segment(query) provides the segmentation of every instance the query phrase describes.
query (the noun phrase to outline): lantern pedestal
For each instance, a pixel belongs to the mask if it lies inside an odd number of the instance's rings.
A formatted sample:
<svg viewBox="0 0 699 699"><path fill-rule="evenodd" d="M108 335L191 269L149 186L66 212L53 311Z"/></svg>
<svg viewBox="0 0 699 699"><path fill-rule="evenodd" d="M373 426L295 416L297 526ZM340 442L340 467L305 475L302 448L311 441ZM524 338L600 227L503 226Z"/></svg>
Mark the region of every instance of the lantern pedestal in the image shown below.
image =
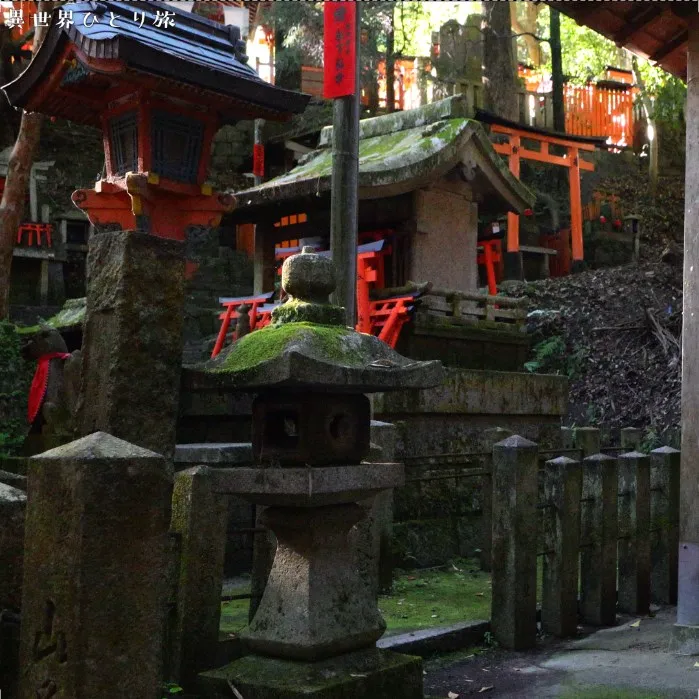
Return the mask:
<svg viewBox="0 0 699 699"><path fill-rule="evenodd" d="M84 328L81 393L78 410L78 428L82 436L101 431L169 457L174 453L176 423L179 407L179 391L182 356L183 307L185 292L184 274L185 264L183 243L137 231L104 232L91 238L87 260L88 278L86 315Z"/></svg>

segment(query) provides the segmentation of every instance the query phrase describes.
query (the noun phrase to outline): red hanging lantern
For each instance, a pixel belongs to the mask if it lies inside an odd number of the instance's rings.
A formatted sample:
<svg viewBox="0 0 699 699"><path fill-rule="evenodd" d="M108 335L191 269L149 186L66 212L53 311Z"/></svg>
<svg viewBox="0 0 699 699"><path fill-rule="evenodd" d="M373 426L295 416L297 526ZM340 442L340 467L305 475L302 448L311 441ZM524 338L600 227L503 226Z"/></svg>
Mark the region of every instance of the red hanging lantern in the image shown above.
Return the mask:
<svg viewBox="0 0 699 699"><path fill-rule="evenodd" d="M532 217L534 214L533 210L529 208L528 208L524 210L524 216L528 217Z"/></svg>
<svg viewBox="0 0 699 699"><path fill-rule="evenodd" d="M602 215L599 218L601 224L605 224L607 221L606 217Z"/></svg>
<svg viewBox="0 0 699 699"><path fill-rule="evenodd" d="M614 227L619 230L622 228L622 222L620 219L616 219L613 223Z"/></svg>

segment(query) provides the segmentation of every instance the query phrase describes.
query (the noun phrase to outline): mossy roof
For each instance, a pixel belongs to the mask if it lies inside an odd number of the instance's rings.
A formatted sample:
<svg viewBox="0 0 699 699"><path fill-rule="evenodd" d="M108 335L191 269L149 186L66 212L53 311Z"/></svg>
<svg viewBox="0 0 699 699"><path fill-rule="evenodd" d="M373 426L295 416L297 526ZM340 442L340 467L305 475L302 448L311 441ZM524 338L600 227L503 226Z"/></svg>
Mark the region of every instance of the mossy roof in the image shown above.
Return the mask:
<svg viewBox="0 0 699 699"><path fill-rule="evenodd" d="M58 330L70 330L80 328L84 322L86 311L86 297L72 299L68 299L61 310L43 323ZM31 334L41 330L41 325L32 325L34 326L19 327L17 331L21 334Z"/></svg>
<svg viewBox="0 0 699 699"><path fill-rule="evenodd" d="M460 165L470 171L476 187L484 194L499 199L504 209L520 212L533 204L534 196L509 170L502 159L495 151L480 123L466 117L463 100L457 96L421 108L362 121L360 125L359 164L359 195L363 200L401 194L424 187ZM329 191L331 186L332 153L331 149L332 127L326 127L321 135L319 148L305 156L296 168L259 186L236 193L237 205L236 218L245 216L245 209L258 209L281 201L322 194Z"/></svg>
<svg viewBox="0 0 699 699"><path fill-rule="evenodd" d="M432 387L442 382L444 374L439 361L417 361L403 357L375 336L360 333L340 325L324 325L302 322L287 322L257 330L243 337L214 359L185 368L185 383L191 382L189 388L224 390L258 390L262 388L281 387L370 393L370 392Z"/></svg>

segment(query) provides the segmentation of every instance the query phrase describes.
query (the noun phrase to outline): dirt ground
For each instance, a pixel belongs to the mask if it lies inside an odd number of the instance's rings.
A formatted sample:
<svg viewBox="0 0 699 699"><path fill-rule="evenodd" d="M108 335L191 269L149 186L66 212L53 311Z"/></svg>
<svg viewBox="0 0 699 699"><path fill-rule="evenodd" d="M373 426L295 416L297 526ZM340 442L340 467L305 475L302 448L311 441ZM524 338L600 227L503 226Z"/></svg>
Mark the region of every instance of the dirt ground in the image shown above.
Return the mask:
<svg viewBox="0 0 699 699"><path fill-rule="evenodd" d="M454 699L476 695L501 699L528 697L534 699L554 697L563 699L682 699L696 696L699 688L699 663L696 658L673 655L667 649L675 618L675 608L663 608L650 618L622 617L616 627L594 631L582 629L579 638L568 642L542 638L536 650L524 652L510 652L499 649L477 649L425 662L425 696Z"/></svg>

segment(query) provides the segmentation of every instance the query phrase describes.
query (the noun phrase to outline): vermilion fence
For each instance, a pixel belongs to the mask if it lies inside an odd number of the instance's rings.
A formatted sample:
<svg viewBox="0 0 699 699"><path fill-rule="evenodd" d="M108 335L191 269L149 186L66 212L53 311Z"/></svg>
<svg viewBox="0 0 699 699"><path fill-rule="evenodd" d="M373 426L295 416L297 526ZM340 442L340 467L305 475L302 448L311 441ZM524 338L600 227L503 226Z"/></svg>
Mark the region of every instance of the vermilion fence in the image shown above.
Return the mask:
<svg viewBox="0 0 699 699"><path fill-rule="evenodd" d="M594 84L580 85L567 84L564 88L564 95L567 133L585 136L605 136L618 146L630 145L633 140L633 91L629 89L616 89L598 86Z"/></svg>

